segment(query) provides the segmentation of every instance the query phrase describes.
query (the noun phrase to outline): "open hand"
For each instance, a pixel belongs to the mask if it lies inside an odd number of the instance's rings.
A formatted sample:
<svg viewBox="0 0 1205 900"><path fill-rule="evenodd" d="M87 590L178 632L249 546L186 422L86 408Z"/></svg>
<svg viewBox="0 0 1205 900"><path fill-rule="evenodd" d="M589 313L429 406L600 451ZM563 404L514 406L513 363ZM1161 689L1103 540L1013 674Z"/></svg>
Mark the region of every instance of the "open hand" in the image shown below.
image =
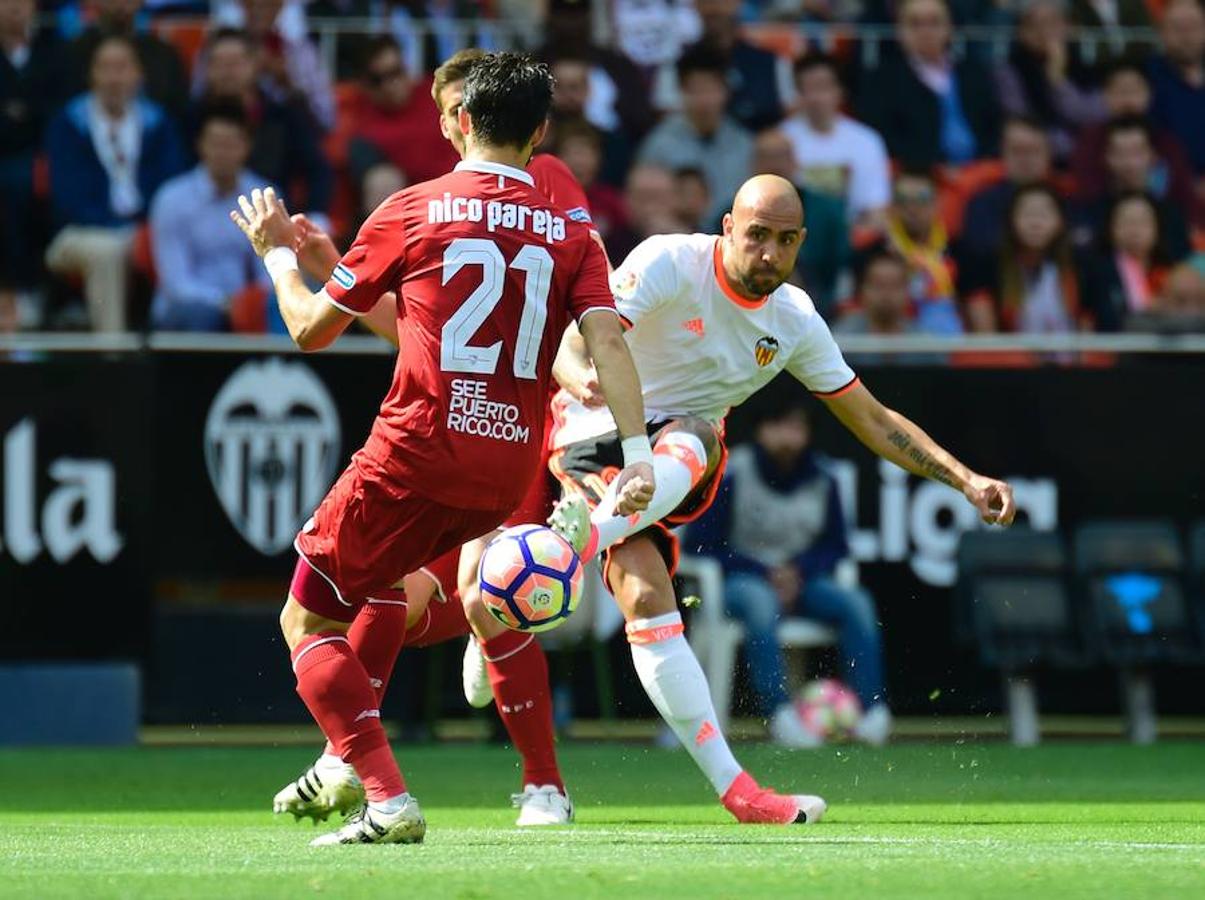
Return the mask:
<svg viewBox="0 0 1205 900"><path fill-rule="evenodd" d="M261 258L275 247L293 247L296 240L296 227L290 218L282 200L278 198L273 188L269 187L262 190L257 188L252 191L250 199L244 195L238 197L239 210L231 210L230 217L251 243L254 250Z"/></svg>
<svg viewBox="0 0 1205 900"><path fill-rule="evenodd" d="M620 516L628 516L646 509L651 501L655 488L655 480L652 464L645 462L638 462L624 468L617 477L614 484L616 491L616 514Z"/></svg>
<svg viewBox="0 0 1205 900"><path fill-rule="evenodd" d="M964 489L964 496L975 506L984 522L1006 526L1013 522L1016 510L1012 487L1006 482L978 475L974 475Z"/></svg>
<svg viewBox="0 0 1205 900"><path fill-rule="evenodd" d="M341 257L331 237L303 213L292 215L291 220L295 228L295 236L293 248L297 255L299 263L308 275L318 281L325 282L328 278Z"/></svg>

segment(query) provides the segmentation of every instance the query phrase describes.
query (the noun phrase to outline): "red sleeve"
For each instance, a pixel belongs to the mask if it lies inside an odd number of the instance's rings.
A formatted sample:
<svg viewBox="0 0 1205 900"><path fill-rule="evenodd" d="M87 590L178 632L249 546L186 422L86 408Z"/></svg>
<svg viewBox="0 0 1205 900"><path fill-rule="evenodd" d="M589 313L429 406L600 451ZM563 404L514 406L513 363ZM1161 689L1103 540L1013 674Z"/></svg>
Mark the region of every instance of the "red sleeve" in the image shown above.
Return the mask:
<svg viewBox="0 0 1205 900"><path fill-rule="evenodd" d="M373 308L382 293L393 289L403 261L404 241L403 205L400 194L395 194L378 207L363 224L350 248L335 268L325 286L325 291L330 301L341 310L357 316L364 315Z"/></svg>
<svg viewBox="0 0 1205 900"><path fill-rule="evenodd" d="M588 201L584 191L568 167L562 160L551 154L539 154L532 158L527 168L534 180L536 189L547 199L554 208L564 213L568 219L588 224L592 224Z"/></svg>
<svg viewBox="0 0 1205 900"><path fill-rule="evenodd" d="M570 288L568 302L569 308L575 320L579 321L591 310L615 310L614 299L610 288L607 261L602 248L592 239L587 239L587 247Z"/></svg>

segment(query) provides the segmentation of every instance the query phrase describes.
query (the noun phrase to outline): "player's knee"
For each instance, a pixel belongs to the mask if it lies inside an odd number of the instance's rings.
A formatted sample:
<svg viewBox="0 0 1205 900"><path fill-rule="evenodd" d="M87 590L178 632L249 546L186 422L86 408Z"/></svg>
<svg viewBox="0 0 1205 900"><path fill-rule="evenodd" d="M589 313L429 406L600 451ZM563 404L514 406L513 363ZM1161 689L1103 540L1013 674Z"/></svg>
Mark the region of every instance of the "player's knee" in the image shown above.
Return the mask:
<svg viewBox="0 0 1205 900"><path fill-rule="evenodd" d="M634 583L630 581L621 588L619 599L627 620L657 617L675 611L676 605L672 594L658 589L654 585L642 582Z"/></svg>
<svg viewBox="0 0 1205 900"><path fill-rule="evenodd" d="M482 601L480 592L475 585L470 591L462 593L461 598L467 620L475 635L482 640L488 640L502 633L506 628L489 613L486 604Z"/></svg>
<svg viewBox="0 0 1205 900"><path fill-rule="evenodd" d="M692 416L686 416L674 421L669 430L691 434L701 442L707 455L708 468L714 468L719 462L721 450L721 444L718 433L712 424L701 418Z"/></svg>
<svg viewBox="0 0 1205 900"><path fill-rule="evenodd" d="M294 600L290 597L283 606L279 619L282 635L291 652L306 636L305 610Z"/></svg>

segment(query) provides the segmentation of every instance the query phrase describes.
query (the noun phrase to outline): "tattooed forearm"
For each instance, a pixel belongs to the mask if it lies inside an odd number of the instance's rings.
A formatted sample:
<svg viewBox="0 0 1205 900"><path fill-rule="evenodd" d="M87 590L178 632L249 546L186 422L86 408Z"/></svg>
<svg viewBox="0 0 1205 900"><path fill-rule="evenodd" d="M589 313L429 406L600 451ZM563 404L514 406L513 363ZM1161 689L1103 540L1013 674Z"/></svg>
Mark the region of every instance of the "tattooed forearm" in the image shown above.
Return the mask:
<svg viewBox="0 0 1205 900"><path fill-rule="evenodd" d="M887 436L887 441L900 450L903 455L915 466L914 472L952 487L958 487L954 475L950 468L921 448L914 445L910 437L901 430L893 430Z"/></svg>

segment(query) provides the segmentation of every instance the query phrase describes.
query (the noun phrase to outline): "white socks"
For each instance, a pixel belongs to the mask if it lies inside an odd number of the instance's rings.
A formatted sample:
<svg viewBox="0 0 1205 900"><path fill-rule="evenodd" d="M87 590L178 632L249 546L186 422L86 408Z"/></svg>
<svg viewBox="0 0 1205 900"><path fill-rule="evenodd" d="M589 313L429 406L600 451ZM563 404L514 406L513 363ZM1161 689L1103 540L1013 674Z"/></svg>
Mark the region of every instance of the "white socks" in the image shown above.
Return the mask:
<svg viewBox="0 0 1205 900"><path fill-rule="evenodd" d="M723 796L743 769L732 754L719 728L705 676L691 648L684 637L681 615L675 612L648 619L633 620L626 625L634 667L649 698L708 779L719 796Z"/></svg>
<svg viewBox="0 0 1205 900"><path fill-rule="evenodd" d="M679 431L665 433L658 441L654 451L653 467L656 486L650 505L642 512L626 517L617 516L614 511L616 496L612 486L590 517L597 535L597 543L591 547L592 555L600 554L610 546L664 518L675 510L702 479L707 469L707 452L702 442L695 434Z"/></svg>

